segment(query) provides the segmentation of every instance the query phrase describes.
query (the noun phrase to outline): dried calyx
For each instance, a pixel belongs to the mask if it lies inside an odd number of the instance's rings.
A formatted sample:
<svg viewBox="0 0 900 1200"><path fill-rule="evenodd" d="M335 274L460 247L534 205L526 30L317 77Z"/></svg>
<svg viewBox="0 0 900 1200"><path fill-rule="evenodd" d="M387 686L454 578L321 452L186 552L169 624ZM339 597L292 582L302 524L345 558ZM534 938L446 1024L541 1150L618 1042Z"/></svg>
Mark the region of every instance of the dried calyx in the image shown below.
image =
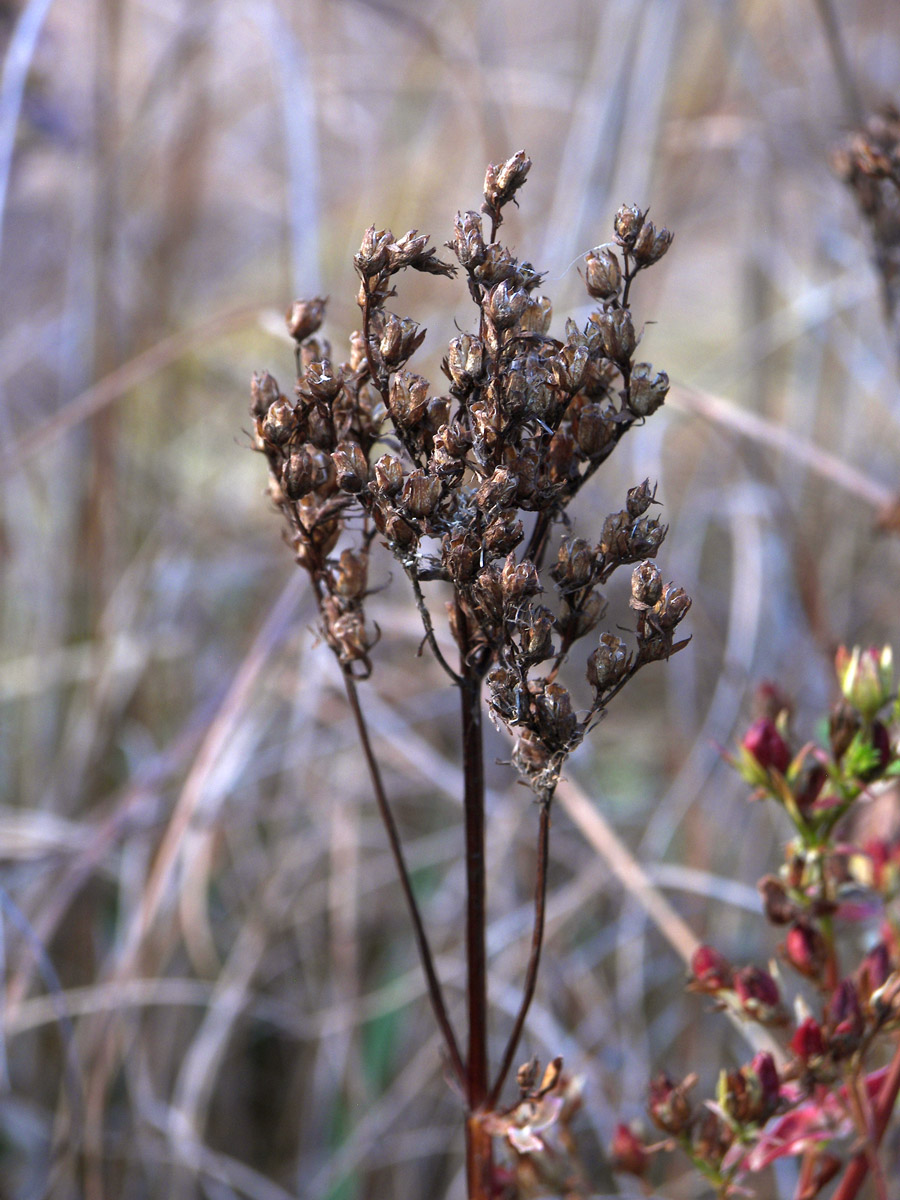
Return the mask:
<svg viewBox="0 0 900 1200"><path fill-rule="evenodd" d="M639 338L627 303L633 279L664 255L673 237L633 205L621 208L615 219L614 240L585 256L585 281L598 306L583 324L568 320L562 339L550 335L551 304L541 292L542 275L495 240L504 210L524 182L532 163L523 152L487 171L482 212L458 213L450 247L459 266L443 261L416 230L396 239L388 230L368 229L355 259L363 328L351 336L348 359L335 366L329 343L318 335L326 307L322 298L295 302L286 319L296 345L298 380L290 401L267 372L252 381L255 445L269 460L271 497L286 518L297 561L311 573L325 636L347 673L367 675L376 632L364 614L370 549L376 537L387 543L412 583L430 647L454 681L487 679L491 713L516 736L515 764L541 797L549 798L564 760L611 699L641 666L679 650L674 633L691 603L684 590L665 583L653 561L667 530L654 514L654 491L647 481L629 490L623 507L606 518L597 541L563 535L550 570L551 538L568 505L632 426L642 423L664 402L668 377L634 358ZM425 335L414 320L388 311L397 273L408 269L446 276L463 271L478 312L475 330L453 338L442 364L447 383L443 394L408 366ZM607 610L601 587L622 565L633 565L634 638L629 646L613 632L595 633ZM461 654L458 672L441 655L422 587L433 580L450 584L449 626ZM594 697L587 712L579 712L558 676L576 641L592 636L586 674Z"/></svg>

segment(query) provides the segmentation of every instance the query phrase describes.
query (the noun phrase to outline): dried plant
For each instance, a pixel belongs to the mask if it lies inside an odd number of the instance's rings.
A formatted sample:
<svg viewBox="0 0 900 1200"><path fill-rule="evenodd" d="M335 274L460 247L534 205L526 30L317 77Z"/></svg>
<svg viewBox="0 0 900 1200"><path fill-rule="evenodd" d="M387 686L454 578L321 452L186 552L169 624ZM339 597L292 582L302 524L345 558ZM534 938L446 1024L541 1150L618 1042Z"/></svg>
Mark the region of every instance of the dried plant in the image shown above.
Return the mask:
<svg viewBox="0 0 900 1200"><path fill-rule="evenodd" d="M519 1071L519 1101L508 1110L498 1108L535 989L542 944L551 803L562 765L629 680L646 664L668 658L687 643L674 635L691 602L684 589L665 582L653 560L667 529L654 514L655 491L646 480L629 490L622 507L605 518L596 541L574 536L566 509L630 429L645 422L665 400L668 376L635 359L639 338L629 304L633 280L665 254L673 237L632 204L616 214L614 242L593 249L584 260L585 283L597 306L583 326L569 319L563 339L550 335L551 303L540 291L543 276L496 241L505 205L514 202L532 164L523 151L486 173L482 213L458 213L451 248L460 267L442 259L415 229L400 238L370 226L355 257L362 328L351 335L348 359L337 366L319 330L326 311L323 299L297 301L286 317L296 348L297 384L290 400L267 371L252 380L253 445L268 458L270 498L283 515L297 563L308 572L318 605L322 633L337 658L408 906L451 1076L465 1099L468 1193L474 1198L521 1195L527 1180L572 1195L573 1177L549 1151L548 1126L564 1127L573 1096L557 1060L539 1083L536 1062ZM408 578L431 652L460 695L464 790L468 1044L464 1051L453 1026L404 860L402 846L372 747L356 683L370 674L378 630L365 613L375 541L384 542ZM489 1065L482 694L486 684L489 714L514 737L513 764L536 795L539 819L533 938L521 1003L497 1066ZM441 366L448 381L444 395L408 367L426 334L413 319L389 311L397 276L407 269L450 278L461 268L478 315L474 331L453 337ZM633 641L602 627L608 604L600 590L623 565L632 565ZM585 640L590 703L582 713L561 677L576 644ZM435 629L436 595L443 594L458 661L448 662ZM495 1165L493 1140L500 1135L513 1150L512 1166Z"/></svg>
<svg viewBox="0 0 900 1200"><path fill-rule="evenodd" d="M713 946L701 946L693 956L691 990L710 996L737 1019L763 1028L774 1038L773 1052L762 1050L737 1070L721 1070L714 1100L698 1106L689 1096L697 1075L676 1083L663 1073L650 1084L650 1118L667 1140L648 1147L626 1125L618 1128L612 1155L620 1169L644 1177L653 1152L680 1146L722 1198L748 1194L747 1180L780 1158L797 1157L800 1165L795 1200L811 1200L840 1175L832 1200L853 1200L870 1172L879 1198L889 1195L886 1170L878 1154L900 1089L900 838L853 838L856 809L878 789L893 788L900 769L896 735L900 709L893 681L892 653L889 648L838 652L837 669L842 695L830 714L828 746L790 744L790 707L775 687L760 689L761 716L748 729L733 763L758 799L781 805L795 830L778 875L766 875L759 883L766 919L785 934L778 951L782 965L736 967ZM782 998L792 976L795 992L791 1007Z"/></svg>

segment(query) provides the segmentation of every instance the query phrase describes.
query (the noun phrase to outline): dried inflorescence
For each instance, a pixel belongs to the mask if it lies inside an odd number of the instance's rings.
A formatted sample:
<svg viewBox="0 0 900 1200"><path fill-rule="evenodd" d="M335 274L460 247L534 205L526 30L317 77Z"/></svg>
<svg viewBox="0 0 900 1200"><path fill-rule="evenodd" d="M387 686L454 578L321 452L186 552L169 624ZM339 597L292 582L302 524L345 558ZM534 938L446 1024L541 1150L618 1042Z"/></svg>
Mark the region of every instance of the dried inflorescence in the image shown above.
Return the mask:
<svg viewBox="0 0 900 1200"><path fill-rule="evenodd" d="M583 324L567 320L563 338L550 335L551 303L541 292L542 275L495 240L505 205L514 199L532 164L523 151L487 172L482 211L457 214L451 248L459 266L443 261L415 229L398 239L387 230L368 229L355 259L363 328L351 336L348 359L335 366L330 345L318 335L326 305L322 299L295 302L286 319L295 342L298 378L293 399L287 399L268 372L253 380L254 442L270 462L270 496L285 515L298 562L310 572L318 599L324 635L347 672L365 676L377 632L365 619L369 556L374 538L383 539L411 581L431 649L454 680L487 678L492 715L516 734L515 764L541 795L549 797L563 761L611 699L640 667L682 648L673 636L691 601L683 590L663 581L653 561L667 530L653 513L654 493L646 481L628 492L623 508L606 518L596 542L564 534L549 572L544 570L555 527L563 523L566 508L627 432L662 405L668 385L666 374L634 359L639 339L628 303L632 281L666 252L673 236L632 205L616 215L614 241L587 254L584 279L597 307ZM476 328L452 339L442 364L447 383L443 393L408 366L425 335L413 319L388 311L397 274L407 269L450 277L462 270L477 311ZM638 563L633 575L634 645L604 631L588 656L587 675L594 696L588 712L579 712L558 674L575 643L594 634L607 609L601 589L620 566ZM422 586L435 580L450 585L449 622L463 665L454 671L439 651Z"/></svg>

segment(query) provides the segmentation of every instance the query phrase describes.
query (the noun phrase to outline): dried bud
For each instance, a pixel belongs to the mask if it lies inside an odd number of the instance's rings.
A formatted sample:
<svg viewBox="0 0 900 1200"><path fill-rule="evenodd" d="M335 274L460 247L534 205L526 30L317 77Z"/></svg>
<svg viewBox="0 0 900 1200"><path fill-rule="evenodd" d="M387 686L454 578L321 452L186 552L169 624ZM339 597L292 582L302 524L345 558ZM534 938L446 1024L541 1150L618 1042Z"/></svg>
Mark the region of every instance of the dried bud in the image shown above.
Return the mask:
<svg viewBox="0 0 900 1200"><path fill-rule="evenodd" d="M307 300L295 300L286 313L286 322L288 331L291 337L299 343L316 333L323 321L326 305L326 300L322 298Z"/></svg>
<svg viewBox="0 0 900 1200"><path fill-rule="evenodd" d="M387 246L388 270L392 274L405 268L410 268L427 273L451 276L455 273L455 267L436 258L435 248L427 248L428 235L418 235L418 230L412 229L400 238L393 241Z"/></svg>
<svg viewBox="0 0 900 1200"><path fill-rule="evenodd" d="M516 519L515 510L509 509L499 514L485 529L483 537L483 544L486 554L491 557L507 556L524 538L524 528L521 520Z"/></svg>
<svg viewBox="0 0 900 1200"><path fill-rule="evenodd" d="M402 318L390 313L385 321L379 345L379 350L385 366L388 370L394 371L411 356L424 340L426 331L420 330L418 324L410 318Z"/></svg>
<svg viewBox="0 0 900 1200"><path fill-rule="evenodd" d="M535 565L531 560L525 559L517 563L514 555L511 551L504 563L501 574L501 583L504 601L508 604L515 604L527 597L538 593L542 590L538 571Z"/></svg>
<svg viewBox="0 0 900 1200"><path fill-rule="evenodd" d="M310 444L306 444L298 449L292 451L283 464L282 473L282 484L286 495L292 500L299 500L310 493L327 487L335 478L335 471L330 457Z"/></svg>
<svg viewBox="0 0 900 1200"><path fill-rule="evenodd" d="M429 384L425 378L410 372L404 372L392 378L389 396L389 406L390 414L397 427L404 430L414 429L423 418L427 407Z"/></svg>
<svg viewBox="0 0 900 1200"><path fill-rule="evenodd" d="M471 543L466 534L458 533L451 536L445 534L442 545L442 562L451 578L457 585L469 582L474 579L480 559L479 547Z"/></svg>
<svg viewBox="0 0 900 1200"><path fill-rule="evenodd" d="M589 459L602 453L614 438L614 425L605 414L603 408L598 403L587 403L576 413L573 423L573 430L576 442L582 453Z"/></svg>
<svg viewBox="0 0 900 1200"><path fill-rule="evenodd" d="M774 722L765 717L751 724L741 743L742 748L766 771L774 769L784 774L791 760L791 752Z"/></svg>
<svg viewBox="0 0 900 1200"><path fill-rule="evenodd" d="M304 377L304 386L311 396L316 400L328 403L334 400L343 386L343 380L340 370L335 371L329 359L324 359L317 362L312 362L309 366Z"/></svg>
<svg viewBox="0 0 900 1200"><path fill-rule="evenodd" d="M628 407L638 418L646 418L653 414L663 403L669 389L669 377L663 370L654 374L652 366L646 363L638 363L633 367L629 381L628 398Z"/></svg>
<svg viewBox="0 0 900 1200"><path fill-rule="evenodd" d="M553 614L545 606L535 606L527 611L517 623L520 647L520 658L522 665L526 668L540 663L553 655L554 649L552 642Z"/></svg>
<svg viewBox="0 0 900 1200"><path fill-rule="evenodd" d="M605 301L614 299L620 290L622 277L619 262L614 252L604 246L591 251L585 256L585 280L588 292L593 298Z"/></svg>
<svg viewBox="0 0 900 1200"><path fill-rule="evenodd" d="M251 414L260 419L265 418L271 406L281 398L279 386L273 376L269 372L264 370L260 376L254 371L251 382Z"/></svg>
<svg viewBox="0 0 900 1200"><path fill-rule="evenodd" d="M376 490L386 496L394 496L399 492L403 484L403 467L400 459L394 455L384 454L375 464L374 468L375 476L375 486Z"/></svg>
<svg viewBox="0 0 900 1200"><path fill-rule="evenodd" d="M644 222L644 213L634 204L621 206L616 214L614 222L615 236L617 243L627 249L632 250Z"/></svg>
<svg viewBox="0 0 900 1200"><path fill-rule="evenodd" d="M631 663L626 644L614 634L605 633L600 636L600 644L589 658L587 666L587 681L598 696L616 686L628 673Z"/></svg>
<svg viewBox="0 0 900 1200"><path fill-rule="evenodd" d="M481 339L473 335L465 334L451 340L448 351L447 362L447 370L452 381L454 394L461 398L468 395L482 378L484 346Z"/></svg>
<svg viewBox="0 0 900 1200"><path fill-rule="evenodd" d="M781 1024L784 1019L784 1013L777 984L768 972L760 968L749 966L738 970L735 974L734 981L735 990L741 1006L748 1016L762 1024Z"/></svg>
<svg viewBox="0 0 900 1200"><path fill-rule="evenodd" d="M726 1115L739 1125L762 1125L776 1112L780 1099L780 1084L777 1070L772 1055L767 1052L759 1052L750 1064L743 1067L737 1072L721 1072L716 1094L717 1105Z"/></svg>
<svg viewBox="0 0 900 1200"><path fill-rule="evenodd" d="M270 406L263 422L262 431L264 438L269 442L275 445L282 445L289 440L297 428L298 423L292 406L282 397L273 402Z"/></svg>
<svg viewBox="0 0 900 1200"><path fill-rule="evenodd" d="M674 235L665 227L658 229L650 222L645 220L634 242L633 250L634 258L640 267L645 268L655 263L664 256L672 242Z"/></svg>
<svg viewBox="0 0 900 1200"><path fill-rule="evenodd" d="M613 1140L609 1150L610 1164L614 1171L634 1175L640 1178L644 1177L649 1167L650 1157L646 1146L627 1125L619 1123L616 1127Z"/></svg>
<svg viewBox="0 0 900 1200"><path fill-rule="evenodd" d="M689 1077L680 1084L675 1084L666 1074L660 1074L651 1081L649 1090L648 1107L651 1118L658 1127L665 1132L679 1137L688 1131L693 1121L693 1116L687 1094L697 1077Z"/></svg>
<svg viewBox="0 0 900 1200"><path fill-rule="evenodd" d="M484 184L484 210L496 221L499 217L501 208L514 197L515 193L523 184L533 163L524 151L520 151L500 165L490 164L487 169Z"/></svg>
<svg viewBox="0 0 900 1200"><path fill-rule="evenodd" d="M673 582L665 585L662 595L653 610L655 622L662 631L669 631L673 629L683 620L691 606L692 600L683 588L676 586ZM663 539L667 527L660 527L661 531L658 545Z"/></svg>
<svg viewBox="0 0 900 1200"><path fill-rule="evenodd" d="M690 964L693 977L690 990L712 994L721 990L730 989L733 981L733 969L730 963L719 951L708 945L701 945L693 953Z"/></svg>
<svg viewBox="0 0 900 1200"><path fill-rule="evenodd" d="M645 478L642 483L629 489L626 496L626 508L628 515L634 518L640 517L655 503L656 485L651 488L649 479Z"/></svg>
<svg viewBox="0 0 900 1200"><path fill-rule="evenodd" d="M530 332L538 334L544 334L548 333L552 320L552 302L547 296L531 296L519 320L519 327L522 332Z"/></svg>
<svg viewBox="0 0 900 1200"><path fill-rule="evenodd" d="M366 592L368 560L366 555L357 553L348 548L342 551L339 560L339 564L334 573L334 587L337 594L348 600L361 600Z"/></svg>
<svg viewBox="0 0 900 1200"><path fill-rule="evenodd" d="M389 230L376 231L374 226L370 226L366 231L359 251L354 257L354 264L359 274L365 279L369 278L382 272L388 264L388 247L393 243L393 236Z"/></svg>
<svg viewBox="0 0 900 1200"><path fill-rule="evenodd" d="M603 355L614 362L621 368L627 368L636 346L636 337L630 310L621 309L603 310L591 315L590 322L596 326Z"/></svg>
<svg viewBox="0 0 900 1200"><path fill-rule="evenodd" d="M535 697L540 735L553 750L567 750L577 728L577 719L572 708L571 696L567 689L556 683L546 683Z"/></svg>
<svg viewBox="0 0 900 1200"><path fill-rule="evenodd" d="M629 605L638 611L643 611L656 605L661 599L663 587L661 574L656 564L648 559L638 565L632 573L631 584L632 597Z"/></svg>
<svg viewBox="0 0 900 1200"><path fill-rule="evenodd" d="M442 486L440 479L434 476L430 476L420 469L416 469L410 473L404 484L402 492L402 499L409 513L415 517L427 517L435 510L441 498Z"/></svg>
<svg viewBox="0 0 900 1200"><path fill-rule="evenodd" d="M506 280L491 288L484 302L483 311L497 330L509 328L518 322L529 305L528 293L517 287L513 281Z"/></svg>
<svg viewBox="0 0 900 1200"><path fill-rule="evenodd" d="M454 250L461 265L468 272L483 262L485 254L485 244L481 216L477 213L468 211L464 213L457 212L454 229L454 242L447 245Z"/></svg>
<svg viewBox="0 0 900 1200"><path fill-rule="evenodd" d="M390 545L401 550L407 550L414 546L418 540L416 532L397 512L388 512L384 519L384 533Z"/></svg>
<svg viewBox="0 0 900 1200"><path fill-rule="evenodd" d="M476 505L483 511L506 507L516 494L518 483L516 476L506 467L498 467L481 485L476 492L474 498Z"/></svg>
<svg viewBox="0 0 900 1200"><path fill-rule="evenodd" d="M346 442L341 442L331 456L335 468L338 487L352 494L357 494L364 489L368 480L368 464L364 453L358 443Z"/></svg>
<svg viewBox="0 0 900 1200"><path fill-rule="evenodd" d="M551 570L551 576L563 592L572 592L587 586L593 578L596 566L596 557L593 549L587 541L581 538L565 538L559 548L557 562Z"/></svg>

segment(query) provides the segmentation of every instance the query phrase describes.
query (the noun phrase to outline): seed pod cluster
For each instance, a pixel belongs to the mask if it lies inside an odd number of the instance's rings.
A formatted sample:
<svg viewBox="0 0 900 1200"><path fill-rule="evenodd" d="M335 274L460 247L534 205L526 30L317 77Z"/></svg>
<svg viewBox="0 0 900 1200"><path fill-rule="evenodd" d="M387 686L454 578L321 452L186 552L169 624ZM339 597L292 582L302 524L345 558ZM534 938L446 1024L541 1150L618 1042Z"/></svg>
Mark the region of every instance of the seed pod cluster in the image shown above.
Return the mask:
<svg viewBox="0 0 900 1200"><path fill-rule="evenodd" d="M611 698L641 666L681 649L673 634L691 602L681 588L664 584L653 562L667 529L649 510L655 499L649 481L629 490L624 508L607 517L590 539L569 534L553 543L568 505L632 427L640 424L662 404L669 383L665 374L633 359L641 338L628 302L633 279L667 252L672 234L655 228L635 205L619 209L611 241L589 252L584 263L586 290L597 306L585 322L566 321L562 338L552 336L552 305L541 289L542 275L497 241L505 205L515 202L532 164L522 151L487 171L481 212L458 213L449 247L456 262L444 261L416 229L401 237L370 226L356 255L362 328L351 335L347 360L337 364L319 330L326 311L322 298L294 302L287 315L300 375L290 400L267 372L253 378L251 401L255 445L269 460L271 497L285 516L298 560L312 574L325 637L346 670L365 675L374 638L363 615L371 549L376 540L385 543L412 583L431 649L454 680L487 681L491 714L514 734L514 762L539 795L549 799L563 762ZM462 272L476 309L473 327L454 336L443 360L445 393L410 365L426 334L412 318L389 310L398 275L407 269L447 277ZM632 647L614 633L595 634L608 606L600 588L621 565L638 564L631 597L636 621ZM459 672L442 657L423 586L437 580L447 587L450 632L459 647ZM576 641L593 642L586 656L593 701L581 713L559 675Z"/></svg>

